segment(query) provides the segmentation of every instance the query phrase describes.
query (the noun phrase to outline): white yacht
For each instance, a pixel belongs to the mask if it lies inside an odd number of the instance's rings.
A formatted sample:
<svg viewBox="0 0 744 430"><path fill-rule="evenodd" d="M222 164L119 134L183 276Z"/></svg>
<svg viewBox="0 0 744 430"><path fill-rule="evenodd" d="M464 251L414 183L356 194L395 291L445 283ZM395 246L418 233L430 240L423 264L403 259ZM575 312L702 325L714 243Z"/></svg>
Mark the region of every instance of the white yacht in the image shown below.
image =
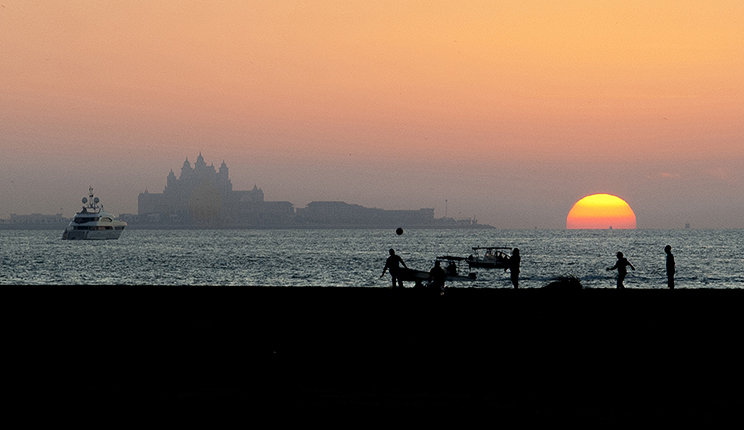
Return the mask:
<svg viewBox="0 0 744 430"><path fill-rule="evenodd" d="M93 188L89 188L89 196L82 199L83 207L81 211L76 214L63 233L62 239L67 240L95 240L118 239L126 226L126 222L115 219L114 215L105 211L103 205L99 205L99 198L93 196Z"/></svg>

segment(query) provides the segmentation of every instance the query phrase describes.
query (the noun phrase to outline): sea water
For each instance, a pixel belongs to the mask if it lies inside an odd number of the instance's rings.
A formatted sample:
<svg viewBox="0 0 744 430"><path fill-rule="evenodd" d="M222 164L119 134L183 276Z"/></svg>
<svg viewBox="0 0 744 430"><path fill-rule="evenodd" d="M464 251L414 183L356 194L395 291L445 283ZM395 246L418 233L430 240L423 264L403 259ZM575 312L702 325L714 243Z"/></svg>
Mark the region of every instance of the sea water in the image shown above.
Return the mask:
<svg viewBox="0 0 744 430"><path fill-rule="evenodd" d="M0 285L179 285L375 287L390 287L390 276L379 279L390 248L394 248L410 268L429 271L438 255L469 256L474 246L494 246L519 247L522 258L520 288L539 288L560 276L575 276L587 288L615 288L617 272L605 269L615 264L617 251L622 251L637 270L630 270L625 282L627 288L666 288L664 245L671 244L677 265L676 288L743 288L744 280L741 253L744 248L744 230L703 230L693 229L661 230L583 230L411 229L398 236L393 229L180 230L146 230L126 229L119 240L99 241L61 241L61 232L50 230L0 230ZM474 269L477 276L475 281L448 282L449 286L461 288L512 288L509 275L502 269Z"/></svg>

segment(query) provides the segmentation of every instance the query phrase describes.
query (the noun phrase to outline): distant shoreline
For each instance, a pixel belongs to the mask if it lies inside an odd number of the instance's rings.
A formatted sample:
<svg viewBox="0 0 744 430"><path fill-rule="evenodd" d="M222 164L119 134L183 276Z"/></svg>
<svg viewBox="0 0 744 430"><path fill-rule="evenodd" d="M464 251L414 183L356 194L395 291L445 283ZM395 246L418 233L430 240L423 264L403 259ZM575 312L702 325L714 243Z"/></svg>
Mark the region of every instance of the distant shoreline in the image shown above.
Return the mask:
<svg viewBox="0 0 744 430"><path fill-rule="evenodd" d="M130 225L126 227L125 231L140 230L275 230L341 230L346 229L353 230L376 229L394 229L401 226L357 225L325 225L303 226L272 225L262 226L241 226L237 225L225 226L201 226L165 225L146 224L142 225ZM478 224L474 225L418 225L402 226L406 230L429 229L464 230L475 230L496 229L496 227L485 224ZM26 225L0 224L0 230L59 230L63 231L68 224L58 225Z"/></svg>

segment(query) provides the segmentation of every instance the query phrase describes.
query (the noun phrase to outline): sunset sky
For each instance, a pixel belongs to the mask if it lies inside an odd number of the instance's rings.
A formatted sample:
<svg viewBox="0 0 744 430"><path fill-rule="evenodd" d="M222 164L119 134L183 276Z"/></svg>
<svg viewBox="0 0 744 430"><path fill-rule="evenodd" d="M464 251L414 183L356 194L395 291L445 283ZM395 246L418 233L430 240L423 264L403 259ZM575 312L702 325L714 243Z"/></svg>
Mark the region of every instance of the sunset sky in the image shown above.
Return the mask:
<svg viewBox="0 0 744 430"><path fill-rule="evenodd" d="M409 1L405 0L103 1L30 1L0 0L0 218L32 212L72 216L91 185L111 213L137 213L137 195L142 191L162 192L171 168L178 174L186 157L193 163L200 151L209 165L227 162L234 189L262 188L267 200L292 202L298 208L312 201L331 200L387 209L435 208L435 215L455 218L470 218L502 228L565 228L566 216L576 200L593 193L609 193L627 201L637 216L638 228L682 228L687 221L695 228L744 228L744 2L739 0L689 1Z"/></svg>

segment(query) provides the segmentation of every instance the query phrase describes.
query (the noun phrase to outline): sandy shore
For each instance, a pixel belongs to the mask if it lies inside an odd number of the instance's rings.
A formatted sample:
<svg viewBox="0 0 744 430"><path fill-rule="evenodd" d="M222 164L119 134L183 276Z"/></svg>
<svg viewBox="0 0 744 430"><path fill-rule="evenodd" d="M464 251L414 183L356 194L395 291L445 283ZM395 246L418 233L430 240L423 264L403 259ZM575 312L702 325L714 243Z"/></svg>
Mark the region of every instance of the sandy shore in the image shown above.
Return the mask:
<svg viewBox="0 0 744 430"><path fill-rule="evenodd" d="M135 402L155 405L236 408L252 414L289 418L288 413L300 411L303 416L358 414L379 418L396 413L433 417L445 415L490 416L496 421L683 422L729 419L744 414L742 329L744 290L586 290L567 292L539 290L454 289L443 296L430 296L412 289L243 287L7 286L1 288L8 375L5 390L22 403L44 405L82 404L116 406Z"/></svg>

